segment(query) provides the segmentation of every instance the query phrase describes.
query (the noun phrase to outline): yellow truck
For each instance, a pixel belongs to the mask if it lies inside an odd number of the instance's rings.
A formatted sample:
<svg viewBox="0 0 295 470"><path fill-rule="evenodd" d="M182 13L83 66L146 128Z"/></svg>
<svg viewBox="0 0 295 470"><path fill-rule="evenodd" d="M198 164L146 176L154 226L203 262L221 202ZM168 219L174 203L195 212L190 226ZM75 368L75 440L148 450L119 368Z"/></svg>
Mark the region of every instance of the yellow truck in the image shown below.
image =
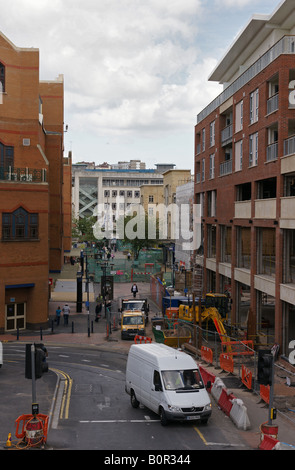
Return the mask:
<svg viewBox="0 0 295 470"><path fill-rule="evenodd" d="M145 314L140 310L126 310L122 312L121 319L121 339L133 339L136 335L140 335L145 336Z"/></svg>

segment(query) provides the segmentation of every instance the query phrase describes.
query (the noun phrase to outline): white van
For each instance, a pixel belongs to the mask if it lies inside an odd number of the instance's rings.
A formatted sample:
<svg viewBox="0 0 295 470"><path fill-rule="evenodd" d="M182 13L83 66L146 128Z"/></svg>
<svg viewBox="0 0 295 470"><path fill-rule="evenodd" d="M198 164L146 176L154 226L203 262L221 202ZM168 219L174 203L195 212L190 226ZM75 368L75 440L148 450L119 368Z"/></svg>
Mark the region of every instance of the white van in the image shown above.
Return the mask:
<svg viewBox="0 0 295 470"><path fill-rule="evenodd" d="M146 344L135 344L131 346L128 357L126 371L126 382L125 389L131 398L131 403L134 408L138 407L140 403L160 415L161 425L166 425L169 420L199 420L203 423L207 422L211 414L211 402L197 365L190 355L159 343L150 343ZM208 382L207 387L212 386Z"/></svg>
<svg viewBox="0 0 295 470"><path fill-rule="evenodd" d="M0 368L2 367L3 361L3 345L1 341L0 342Z"/></svg>

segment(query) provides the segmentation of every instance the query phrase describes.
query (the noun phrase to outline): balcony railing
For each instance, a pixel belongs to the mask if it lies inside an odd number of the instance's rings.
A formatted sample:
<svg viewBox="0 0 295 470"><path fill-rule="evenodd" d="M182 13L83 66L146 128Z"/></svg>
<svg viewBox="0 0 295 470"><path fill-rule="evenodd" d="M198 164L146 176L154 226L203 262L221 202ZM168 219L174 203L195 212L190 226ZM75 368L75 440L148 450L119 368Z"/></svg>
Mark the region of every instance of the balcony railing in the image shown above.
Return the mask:
<svg viewBox="0 0 295 470"><path fill-rule="evenodd" d="M197 115L197 123L201 122L204 119L212 112L224 103L251 80L281 55L284 54L295 54L295 36L284 36L275 44L232 83L217 97L205 108Z"/></svg>
<svg viewBox="0 0 295 470"><path fill-rule="evenodd" d="M273 161L278 159L278 144L276 141L275 143L268 145L267 150L267 154L266 156L267 162Z"/></svg>
<svg viewBox="0 0 295 470"><path fill-rule="evenodd" d="M291 137L285 140L284 143L284 156L291 155L295 153L295 136L291 136Z"/></svg>
<svg viewBox="0 0 295 470"><path fill-rule="evenodd" d="M277 110L278 110L279 106L279 94L275 94L267 100L267 114L269 114Z"/></svg>
<svg viewBox="0 0 295 470"><path fill-rule="evenodd" d="M33 183L42 183L47 181L47 176L46 169L17 168L11 167L6 168L0 167L0 181L28 182Z"/></svg>
<svg viewBox="0 0 295 470"><path fill-rule="evenodd" d="M221 131L221 138L222 144L223 144L227 142L232 139L233 133L233 128L232 124L230 124Z"/></svg>
<svg viewBox="0 0 295 470"><path fill-rule="evenodd" d="M221 163L220 166L220 176L225 176L223 175L231 174L232 172L232 160L228 160L226 161Z"/></svg>

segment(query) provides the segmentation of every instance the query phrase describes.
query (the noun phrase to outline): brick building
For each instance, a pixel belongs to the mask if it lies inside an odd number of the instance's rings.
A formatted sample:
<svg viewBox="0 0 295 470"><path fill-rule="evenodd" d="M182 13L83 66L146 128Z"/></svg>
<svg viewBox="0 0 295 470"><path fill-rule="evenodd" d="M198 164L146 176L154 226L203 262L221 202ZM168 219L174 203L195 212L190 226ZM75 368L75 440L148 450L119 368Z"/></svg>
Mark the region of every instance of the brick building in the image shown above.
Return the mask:
<svg viewBox="0 0 295 470"><path fill-rule="evenodd" d="M204 291L229 291L232 299L231 322L238 325L246 324L249 338L259 335L263 332L270 344L280 343L281 353L288 355L288 343L295 338L295 127L295 12L293 0L284 0L277 8L273 14L253 16L213 71L209 79L223 84L223 92L198 114L195 130L195 202L202 205L203 244L196 255L196 261L204 267Z"/></svg>
<svg viewBox="0 0 295 470"><path fill-rule="evenodd" d="M64 221L65 203L70 204L71 192L71 170L65 170L70 175L66 178L69 195L65 198L63 146L63 111L64 93L62 75L56 81L39 82L39 49L18 48L0 32L0 80L1 84L0 119L0 317L0 331L12 331L17 329L34 328L46 325L48 320L49 278L49 271L60 271L63 263L64 249L64 235L68 244L70 235L69 226L64 231ZM67 166L71 164L69 157L66 161Z"/></svg>

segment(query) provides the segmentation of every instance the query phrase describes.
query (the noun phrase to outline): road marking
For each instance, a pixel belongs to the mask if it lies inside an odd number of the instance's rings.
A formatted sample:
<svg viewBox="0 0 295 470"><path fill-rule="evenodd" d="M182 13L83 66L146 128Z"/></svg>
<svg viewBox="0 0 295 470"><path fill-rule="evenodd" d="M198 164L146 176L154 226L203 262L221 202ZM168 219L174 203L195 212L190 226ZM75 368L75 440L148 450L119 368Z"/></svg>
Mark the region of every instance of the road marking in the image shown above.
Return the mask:
<svg viewBox="0 0 295 470"><path fill-rule="evenodd" d="M245 446L241 444L223 443L208 442L203 435L200 430L196 427L194 427L194 429L198 434L201 439L206 446L219 446L236 447L245 447Z"/></svg>
<svg viewBox="0 0 295 470"><path fill-rule="evenodd" d="M78 421L82 424L88 424L107 423L144 423L159 422L159 420L144 419L140 420L131 420L125 419L127 420L122 419L120 420L84 420Z"/></svg>
<svg viewBox="0 0 295 470"><path fill-rule="evenodd" d="M70 376L66 373L60 370L59 370L51 368L49 369L53 371L60 375L61 379L63 382L63 387L62 396L60 396L60 408L59 417L60 419L65 418L63 419L68 419L69 415L69 409L71 394L73 381Z"/></svg>

